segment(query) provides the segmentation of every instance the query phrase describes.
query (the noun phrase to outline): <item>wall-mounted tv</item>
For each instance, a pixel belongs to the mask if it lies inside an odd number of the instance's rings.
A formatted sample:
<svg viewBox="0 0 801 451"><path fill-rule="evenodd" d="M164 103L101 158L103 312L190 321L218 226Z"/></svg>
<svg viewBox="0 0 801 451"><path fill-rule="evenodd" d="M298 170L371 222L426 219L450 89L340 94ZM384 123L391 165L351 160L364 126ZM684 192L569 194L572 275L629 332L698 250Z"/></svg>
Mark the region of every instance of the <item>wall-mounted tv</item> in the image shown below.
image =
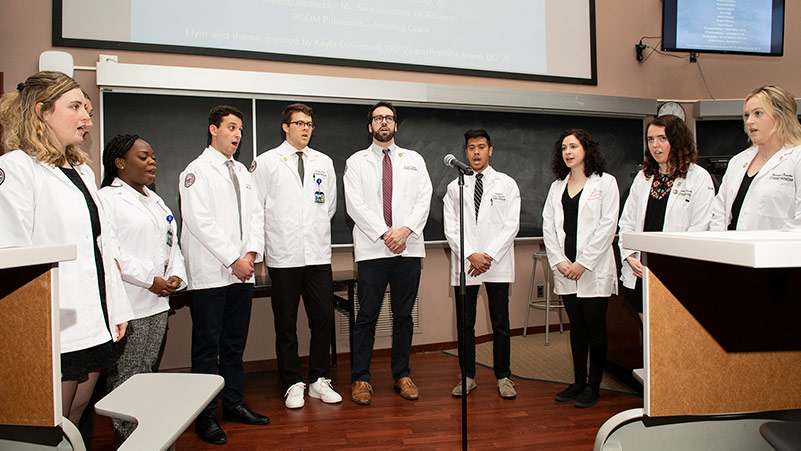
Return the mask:
<svg viewBox="0 0 801 451"><path fill-rule="evenodd" d="M785 0L663 0L663 26L662 30L663 50L668 51L744 54L753 55L779 56L783 55Z"/></svg>

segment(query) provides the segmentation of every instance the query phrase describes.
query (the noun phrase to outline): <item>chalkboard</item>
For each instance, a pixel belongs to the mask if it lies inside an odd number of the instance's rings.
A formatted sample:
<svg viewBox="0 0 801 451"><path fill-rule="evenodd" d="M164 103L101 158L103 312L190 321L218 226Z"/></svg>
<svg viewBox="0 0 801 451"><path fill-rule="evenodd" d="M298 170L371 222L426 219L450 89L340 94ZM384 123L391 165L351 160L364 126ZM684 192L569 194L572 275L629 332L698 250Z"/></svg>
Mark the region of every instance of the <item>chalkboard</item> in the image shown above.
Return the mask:
<svg viewBox="0 0 801 451"><path fill-rule="evenodd" d="M724 120L700 120L696 121L696 138L698 150L700 156L732 156L744 150L750 146L750 142L744 130L742 119L728 119Z"/></svg>
<svg viewBox="0 0 801 451"><path fill-rule="evenodd" d="M464 131L470 128L485 128L491 136L494 149L490 162L494 168L513 177L519 185L522 199L520 237L542 237L542 211L549 186L554 179L550 166L554 142L562 130L568 128L585 128L598 141L607 160L607 171L617 177L623 201L643 155L642 119L634 119L436 108L399 106L397 144L419 152L425 159L434 190L428 222L424 232L426 241L443 240L442 200L449 182L457 177L455 171L442 163L443 157L450 153L464 160ZM207 113L215 104L226 103L238 107L245 113L245 137L241 145L243 164L250 165L251 99L142 94L104 93L104 131L108 138L117 133L136 133L151 143L158 157L157 191L174 211L178 212L177 185L179 172L205 148ZM331 156L337 173L338 205L332 228L332 241L336 244L351 243L352 222L346 215L342 177L346 159L354 152L369 147L371 140L367 127L367 105L314 102L304 102L314 109L315 128L310 146ZM256 100L256 141L259 154L279 145L284 140L280 125L280 114L288 101Z"/></svg>

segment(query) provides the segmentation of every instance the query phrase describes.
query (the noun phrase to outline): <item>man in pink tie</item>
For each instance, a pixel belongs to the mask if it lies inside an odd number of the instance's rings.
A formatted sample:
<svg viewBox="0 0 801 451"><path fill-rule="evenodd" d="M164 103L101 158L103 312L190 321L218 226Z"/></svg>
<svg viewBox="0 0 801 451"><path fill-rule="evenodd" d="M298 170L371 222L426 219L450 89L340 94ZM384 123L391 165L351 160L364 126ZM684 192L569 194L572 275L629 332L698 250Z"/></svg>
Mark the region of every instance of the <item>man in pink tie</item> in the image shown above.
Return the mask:
<svg viewBox="0 0 801 451"><path fill-rule="evenodd" d="M409 360L413 329L412 311L419 286L421 261L425 256L423 232L428 216L432 193L432 187L424 159L417 152L396 146L394 139L398 126L396 110L390 102L381 101L371 107L368 113L368 131L372 134L373 142L369 148L354 153L346 162L344 181L347 213L354 222L353 235L354 253L358 268L358 296L360 309L354 325L352 357L352 401L362 405L371 404L370 365L377 321L386 289L389 284L393 326L391 361L395 389L404 399L415 400L419 397L418 389L410 378Z"/></svg>

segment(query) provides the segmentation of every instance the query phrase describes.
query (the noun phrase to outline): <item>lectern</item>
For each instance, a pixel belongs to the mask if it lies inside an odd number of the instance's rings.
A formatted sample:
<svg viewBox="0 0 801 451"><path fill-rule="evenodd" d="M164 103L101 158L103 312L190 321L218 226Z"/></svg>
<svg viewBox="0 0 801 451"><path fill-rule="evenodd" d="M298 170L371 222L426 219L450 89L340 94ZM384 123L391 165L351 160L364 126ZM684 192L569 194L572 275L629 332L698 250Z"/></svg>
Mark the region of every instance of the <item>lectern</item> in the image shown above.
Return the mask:
<svg viewBox="0 0 801 451"><path fill-rule="evenodd" d="M704 449L716 449L715 444L702 437L715 436L722 450L728 447L742 448L752 442L755 450L762 443L757 427L768 418L795 419L801 413L801 379L798 375L801 363L801 233L773 231L733 232L685 233L624 233L621 238L625 247L641 251L643 256L644 326L643 335L644 369L644 408L618 414L604 424L596 439L596 449L602 449L612 434L616 434L614 447L637 444L639 439L651 449L659 449L660 444L672 450L692 442Z"/></svg>
<svg viewBox="0 0 801 451"><path fill-rule="evenodd" d="M48 436L47 429L57 429L62 422L58 283L58 262L76 259L76 245L70 244L0 248L0 438L17 438L25 433L20 431L35 429L38 436Z"/></svg>

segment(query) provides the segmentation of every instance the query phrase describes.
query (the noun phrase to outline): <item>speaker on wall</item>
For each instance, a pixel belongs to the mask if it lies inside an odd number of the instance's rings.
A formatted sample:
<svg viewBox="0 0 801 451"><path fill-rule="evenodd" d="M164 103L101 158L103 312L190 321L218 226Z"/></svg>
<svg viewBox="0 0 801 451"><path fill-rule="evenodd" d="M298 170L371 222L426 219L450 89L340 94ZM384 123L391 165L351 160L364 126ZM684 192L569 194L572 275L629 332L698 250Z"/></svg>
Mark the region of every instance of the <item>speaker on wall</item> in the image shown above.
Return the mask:
<svg viewBox="0 0 801 451"><path fill-rule="evenodd" d="M59 71L73 78L74 68L74 61L71 54L63 51L45 51L40 54L39 63L39 70L43 71L47 70L52 71Z"/></svg>

